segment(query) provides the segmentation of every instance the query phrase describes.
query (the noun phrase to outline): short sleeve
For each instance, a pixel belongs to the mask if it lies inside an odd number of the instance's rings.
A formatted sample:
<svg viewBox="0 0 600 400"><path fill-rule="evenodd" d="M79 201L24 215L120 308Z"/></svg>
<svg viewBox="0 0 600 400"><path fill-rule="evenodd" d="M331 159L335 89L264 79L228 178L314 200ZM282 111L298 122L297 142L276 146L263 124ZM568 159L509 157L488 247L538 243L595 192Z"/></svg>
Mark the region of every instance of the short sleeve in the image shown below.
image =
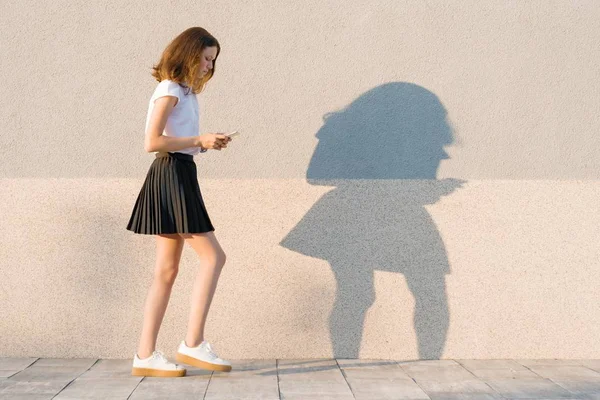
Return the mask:
<svg viewBox="0 0 600 400"><path fill-rule="evenodd" d="M177 103L175 106L179 105L182 94L182 89L180 85L176 82L168 80L162 80L157 86L151 99L152 102L161 97L168 96L172 96L178 99Z"/></svg>

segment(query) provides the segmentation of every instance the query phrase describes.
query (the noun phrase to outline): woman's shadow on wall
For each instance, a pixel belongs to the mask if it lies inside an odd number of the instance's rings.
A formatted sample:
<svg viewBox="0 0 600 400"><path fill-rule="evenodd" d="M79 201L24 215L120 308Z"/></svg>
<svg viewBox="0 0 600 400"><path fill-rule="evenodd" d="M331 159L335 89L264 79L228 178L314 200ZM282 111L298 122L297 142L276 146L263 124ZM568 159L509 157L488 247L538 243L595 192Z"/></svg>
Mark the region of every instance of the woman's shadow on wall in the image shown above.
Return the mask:
<svg viewBox="0 0 600 400"><path fill-rule="evenodd" d="M298 253L328 261L335 276L337 287L336 296L329 322L334 358L359 358L365 314L375 300L374 270L403 273L415 301L413 322L418 342L419 358L424 359L439 359L443 352L449 321L449 314L444 275L450 272L444 244L431 217L424 206L433 203L461 186L463 182L455 179L435 179L441 159L449 158L443 147L454 143L453 133L444 107L434 94L420 86L403 82L394 82L377 87L363 94L343 110L325 115L323 124L316 136L319 141L308 167L307 178L309 184L335 186L318 201L279 244ZM399 338L397 344L406 343L405 338Z"/></svg>

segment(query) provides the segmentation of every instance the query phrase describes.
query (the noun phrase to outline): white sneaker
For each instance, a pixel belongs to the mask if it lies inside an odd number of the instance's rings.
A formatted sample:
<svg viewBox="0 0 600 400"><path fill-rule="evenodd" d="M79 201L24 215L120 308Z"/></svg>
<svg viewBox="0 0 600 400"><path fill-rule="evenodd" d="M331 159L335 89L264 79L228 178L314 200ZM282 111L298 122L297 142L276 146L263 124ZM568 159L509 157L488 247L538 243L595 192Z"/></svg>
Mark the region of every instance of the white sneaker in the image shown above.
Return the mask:
<svg viewBox="0 0 600 400"><path fill-rule="evenodd" d="M159 377L178 377L185 376L186 372L185 368L179 365L169 362L163 353L155 350L151 356L145 359L140 359L136 353L134 356L132 375L136 376Z"/></svg>
<svg viewBox="0 0 600 400"><path fill-rule="evenodd" d="M203 341L198 347L187 347L184 339L179 346L176 356L177 361L204 369L210 370L227 372L231 370L231 363L218 357L213 351L211 346L207 341Z"/></svg>

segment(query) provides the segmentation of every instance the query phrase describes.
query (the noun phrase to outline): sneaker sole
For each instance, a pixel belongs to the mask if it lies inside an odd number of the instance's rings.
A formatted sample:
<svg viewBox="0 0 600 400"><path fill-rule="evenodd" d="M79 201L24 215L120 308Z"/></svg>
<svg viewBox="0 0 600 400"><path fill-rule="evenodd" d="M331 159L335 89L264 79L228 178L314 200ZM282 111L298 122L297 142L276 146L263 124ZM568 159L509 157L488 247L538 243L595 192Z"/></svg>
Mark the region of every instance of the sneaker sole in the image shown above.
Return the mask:
<svg viewBox="0 0 600 400"><path fill-rule="evenodd" d="M176 355L176 360L181 363L183 363L207 370L227 372L231 371L231 366L215 364L208 363L178 352Z"/></svg>
<svg viewBox="0 0 600 400"><path fill-rule="evenodd" d="M186 375L186 370L164 370L145 368L141 368L133 367L132 370L131 375L135 376L158 377L181 377Z"/></svg>

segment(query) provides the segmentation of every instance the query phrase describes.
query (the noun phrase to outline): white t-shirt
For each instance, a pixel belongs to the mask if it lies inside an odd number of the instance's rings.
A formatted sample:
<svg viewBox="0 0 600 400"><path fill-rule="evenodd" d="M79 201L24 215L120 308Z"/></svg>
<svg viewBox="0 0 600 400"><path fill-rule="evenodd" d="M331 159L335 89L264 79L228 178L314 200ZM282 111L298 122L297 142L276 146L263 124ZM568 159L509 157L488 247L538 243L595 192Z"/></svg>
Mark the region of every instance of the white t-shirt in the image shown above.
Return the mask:
<svg viewBox="0 0 600 400"><path fill-rule="evenodd" d="M162 135L174 137L187 137L199 135L199 109L197 97L190 89L183 87L176 82L166 79L158 83L158 84L149 102L145 128L145 132L147 131L154 106L154 102L157 98L165 96L172 96L177 97L178 101L172 110L169 116L164 130ZM194 155L200 153L201 147L190 147L181 150L177 150L177 152ZM189 94L185 94L189 89Z"/></svg>

